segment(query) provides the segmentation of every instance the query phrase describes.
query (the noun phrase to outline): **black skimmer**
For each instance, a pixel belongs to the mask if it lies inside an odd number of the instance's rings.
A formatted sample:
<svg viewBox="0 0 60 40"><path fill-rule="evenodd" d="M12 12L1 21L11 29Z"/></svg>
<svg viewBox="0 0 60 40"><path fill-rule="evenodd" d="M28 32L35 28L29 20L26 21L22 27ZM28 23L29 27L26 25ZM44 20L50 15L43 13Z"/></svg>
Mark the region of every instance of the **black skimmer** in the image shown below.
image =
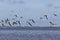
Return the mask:
<svg viewBox="0 0 60 40"><path fill-rule="evenodd" d="M26 22L31 26L33 25L29 22Z"/></svg>
<svg viewBox="0 0 60 40"><path fill-rule="evenodd" d="M56 25L54 23L50 21L49 23L52 25Z"/></svg>
<svg viewBox="0 0 60 40"><path fill-rule="evenodd" d="M5 21L6 25L9 21L9 20L8 17Z"/></svg>
<svg viewBox="0 0 60 40"><path fill-rule="evenodd" d="M10 22L7 23L11 26L12 26Z"/></svg>
<svg viewBox="0 0 60 40"><path fill-rule="evenodd" d="M28 19L31 21L34 23L36 22L32 19Z"/></svg>
<svg viewBox="0 0 60 40"><path fill-rule="evenodd" d="M19 18L24 18L22 16Z"/></svg>
<svg viewBox="0 0 60 40"><path fill-rule="evenodd" d="M48 20L48 16L46 15L43 16Z"/></svg>
<svg viewBox="0 0 60 40"><path fill-rule="evenodd" d="M3 19L2 21L1 19L2 25L3 26L5 26L4 23Z"/></svg>
<svg viewBox="0 0 60 40"><path fill-rule="evenodd" d="M20 21L15 21L19 23L17 24L21 24Z"/></svg>
<svg viewBox="0 0 60 40"><path fill-rule="evenodd" d="M17 17L19 16L15 15L13 16Z"/></svg>
<svg viewBox="0 0 60 40"><path fill-rule="evenodd" d="M13 22L13 25L17 24L17 22Z"/></svg>

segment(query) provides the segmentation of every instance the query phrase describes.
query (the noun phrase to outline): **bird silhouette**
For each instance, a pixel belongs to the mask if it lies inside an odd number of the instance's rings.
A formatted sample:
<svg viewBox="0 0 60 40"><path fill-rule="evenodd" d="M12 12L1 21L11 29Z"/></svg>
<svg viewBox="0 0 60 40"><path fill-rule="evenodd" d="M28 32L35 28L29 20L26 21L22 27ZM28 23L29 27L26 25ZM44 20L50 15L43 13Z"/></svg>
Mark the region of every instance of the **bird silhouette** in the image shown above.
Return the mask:
<svg viewBox="0 0 60 40"><path fill-rule="evenodd" d="M43 16L48 20L48 16L46 15Z"/></svg>
<svg viewBox="0 0 60 40"><path fill-rule="evenodd" d="M57 14L52 14L55 16L57 16Z"/></svg>
<svg viewBox="0 0 60 40"><path fill-rule="evenodd" d="M5 21L6 24L9 24L9 26L12 26L9 19L7 18Z"/></svg>
<svg viewBox="0 0 60 40"><path fill-rule="evenodd" d="M33 25L29 22L26 22L31 26Z"/></svg>
<svg viewBox="0 0 60 40"><path fill-rule="evenodd" d="M2 21L1 19L2 25L3 26L5 26L4 23L3 19Z"/></svg>
<svg viewBox="0 0 60 40"><path fill-rule="evenodd" d="M10 22L7 23L11 26L12 26Z"/></svg>
<svg viewBox="0 0 60 40"><path fill-rule="evenodd" d="M19 18L24 18L22 16Z"/></svg>
<svg viewBox="0 0 60 40"><path fill-rule="evenodd" d="M52 25L56 25L54 23L50 21L49 23Z"/></svg>
<svg viewBox="0 0 60 40"><path fill-rule="evenodd" d="M28 19L31 21L34 23L36 22L32 19Z"/></svg>
<svg viewBox="0 0 60 40"><path fill-rule="evenodd" d="M20 21L15 21L19 23L17 24L21 24Z"/></svg>
<svg viewBox="0 0 60 40"><path fill-rule="evenodd" d="M19 16L15 15L13 16L17 17Z"/></svg>
<svg viewBox="0 0 60 40"><path fill-rule="evenodd" d="M13 22L13 25L17 24L17 22Z"/></svg>
<svg viewBox="0 0 60 40"><path fill-rule="evenodd" d="M2 22L2 26L6 26L3 24Z"/></svg>
<svg viewBox="0 0 60 40"><path fill-rule="evenodd" d="M9 20L8 17L5 21L6 25L7 24Z"/></svg>

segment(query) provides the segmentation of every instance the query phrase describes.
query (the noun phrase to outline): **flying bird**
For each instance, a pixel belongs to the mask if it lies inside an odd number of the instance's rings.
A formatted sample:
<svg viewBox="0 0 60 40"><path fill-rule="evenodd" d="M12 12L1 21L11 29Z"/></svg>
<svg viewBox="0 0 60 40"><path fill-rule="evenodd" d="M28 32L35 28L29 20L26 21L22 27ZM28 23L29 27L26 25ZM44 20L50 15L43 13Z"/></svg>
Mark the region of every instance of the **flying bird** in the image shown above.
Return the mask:
<svg viewBox="0 0 60 40"><path fill-rule="evenodd" d="M19 18L24 18L22 16Z"/></svg>
<svg viewBox="0 0 60 40"><path fill-rule="evenodd" d="M10 22L7 23L11 26L12 26Z"/></svg>
<svg viewBox="0 0 60 40"><path fill-rule="evenodd" d="M48 20L48 16L46 15L43 16Z"/></svg>
<svg viewBox="0 0 60 40"><path fill-rule="evenodd" d="M2 22L2 26L6 26L3 24Z"/></svg>
<svg viewBox="0 0 60 40"><path fill-rule="evenodd" d="M2 21L1 19L2 25L3 26L5 26L4 23L3 19Z"/></svg>
<svg viewBox="0 0 60 40"><path fill-rule="evenodd" d="M50 21L49 23L52 25L56 25L54 23Z"/></svg>
<svg viewBox="0 0 60 40"><path fill-rule="evenodd" d="M20 21L15 21L19 23L17 24L21 24Z"/></svg>
<svg viewBox="0 0 60 40"><path fill-rule="evenodd" d="M9 19L7 18L5 21L5 23L10 25L11 26L12 26Z"/></svg>
<svg viewBox="0 0 60 40"><path fill-rule="evenodd" d="M19 16L15 15L13 16L17 17Z"/></svg>
<svg viewBox="0 0 60 40"><path fill-rule="evenodd" d="M29 20L32 21L34 23L36 22L32 19Z"/></svg>
<svg viewBox="0 0 60 40"><path fill-rule="evenodd" d="M26 22L31 26L33 25L29 22Z"/></svg>
<svg viewBox="0 0 60 40"><path fill-rule="evenodd" d="M57 14L52 14L55 16L57 16Z"/></svg>
<svg viewBox="0 0 60 40"><path fill-rule="evenodd" d="M17 22L13 22L13 26L15 24L17 24Z"/></svg>
<svg viewBox="0 0 60 40"><path fill-rule="evenodd" d="M9 20L8 17L5 21L6 25L7 24Z"/></svg>

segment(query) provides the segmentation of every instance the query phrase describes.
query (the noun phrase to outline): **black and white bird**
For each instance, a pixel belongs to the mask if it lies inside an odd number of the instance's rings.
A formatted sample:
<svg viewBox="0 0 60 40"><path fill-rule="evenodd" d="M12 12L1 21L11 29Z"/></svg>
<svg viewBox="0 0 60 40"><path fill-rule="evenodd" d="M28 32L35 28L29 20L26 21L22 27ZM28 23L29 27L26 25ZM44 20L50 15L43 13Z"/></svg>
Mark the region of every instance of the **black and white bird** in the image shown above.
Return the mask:
<svg viewBox="0 0 60 40"><path fill-rule="evenodd" d="M9 20L8 17L5 21L6 25L9 21Z"/></svg>
<svg viewBox="0 0 60 40"><path fill-rule="evenodd" d="M57 25L55 24L54 23L50 21L49 23L52 25Z"/></svg>
<svg viewBox="0 0 60 40"><path fill-rule="evenodd" d="M12 26L10 22L8 22L9 26Z"/></svg>
<svg viewBox="0 0 60 40"><path fill-rule="evenodd" d="M17 17L19 16L15 15L13 16Z"/></svg>
<svg viewBox="0 0 60 40"><path fill-rule="evenodd" d="M29 22L26 22L31 26L33 25Z"/></svg>
<svg viewBox="0 0 60 40"><path fill-rule="evenodd" d="M24 18L22 16L19 18Z"/></svg>
<svg viewBox="0 0 60 40"><path fill-rule="evenodd" d="M46 15L43 16L48 20L48 16Z"/></svg>
<svg viewBox="0 0 60 40"><path fill-rule="evenodd" d="M19 23L18 24L22 25L21 24L21 22L19 21L15 21Z"/></svg>
<svg viewBox="0 0 60 40"><path fill-rule="evenodd" d="M2 25L3 26L5 26L4 23L3 19L2 21L1 19Z"/></svg>
<svg viewBox="0 0 60 40"><path fill-rule="evenodd" d="M13 25L17 24L17 22L13 22Z"/></svg>
<svg viewBox="0 0 60 40"><path fill-rule="evenodd" d="M32 19L28 19L31 21L34 23L36 22Z"/></svg>

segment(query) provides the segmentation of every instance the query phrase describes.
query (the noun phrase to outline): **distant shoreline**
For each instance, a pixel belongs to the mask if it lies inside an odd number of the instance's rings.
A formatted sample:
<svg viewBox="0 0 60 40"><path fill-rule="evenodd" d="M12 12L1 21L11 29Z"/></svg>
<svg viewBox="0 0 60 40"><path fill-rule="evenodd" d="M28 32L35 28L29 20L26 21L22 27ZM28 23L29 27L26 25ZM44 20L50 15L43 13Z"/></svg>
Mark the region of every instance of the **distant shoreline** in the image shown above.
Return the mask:
<svg viewBox="0 0 60 40"><path fill-rule="evenodd" d="M35 27L27 27L29 26L23 27L18 27L20 26L14 27L2 27L1 25L0 30L60 30L60 27L37 27L39 26Z"/></svg>

